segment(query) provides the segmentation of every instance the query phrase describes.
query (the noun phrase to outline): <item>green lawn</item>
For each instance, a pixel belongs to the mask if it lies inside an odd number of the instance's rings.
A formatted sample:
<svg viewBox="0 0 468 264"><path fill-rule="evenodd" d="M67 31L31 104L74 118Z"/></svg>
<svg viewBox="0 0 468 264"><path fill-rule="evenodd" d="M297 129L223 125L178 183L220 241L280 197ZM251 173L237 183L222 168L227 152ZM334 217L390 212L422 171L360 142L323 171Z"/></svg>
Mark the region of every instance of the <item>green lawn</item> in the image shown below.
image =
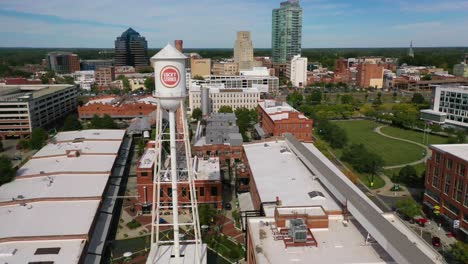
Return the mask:
<svg viewBox="0 0 468 264"><path fill-rule="evenodd" d="M400 138L405 139L419 143L423 143L423 141L424 133L417 131L404 129L390 126L382 127L381 131L385 134L396 137ZM428 134L428 139L429 145L432 144L446 144L448 138L440 136Z"/></svg>
<svg viewBox="0 0 468 264"><path fill-rule="evenodd" d="M406 163L413 162L422 158L424 154L424 149L414 144L409 143L387 138L380 135L374 132L373 129L382 124L365 120L354 120L352 121L338 121L334 123L346 130L348 138L348 144L363 144L371 151L380 155L384 160L386 166L398 165ZM336 153L339 155L342 153L338 152Z"/></svg>

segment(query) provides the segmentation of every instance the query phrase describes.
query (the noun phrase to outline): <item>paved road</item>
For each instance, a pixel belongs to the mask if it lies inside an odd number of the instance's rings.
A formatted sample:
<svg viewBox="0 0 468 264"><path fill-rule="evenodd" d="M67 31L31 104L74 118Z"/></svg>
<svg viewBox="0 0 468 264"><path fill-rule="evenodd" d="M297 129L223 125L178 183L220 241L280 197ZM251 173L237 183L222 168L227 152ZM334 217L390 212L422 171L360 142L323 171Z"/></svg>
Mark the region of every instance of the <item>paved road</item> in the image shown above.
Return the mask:
<svg viewBox="0 0 468 264"><path fill-rule="evenodd" d="M431 157L431 153L426 145L409 140L399 138L387 135L382 132L381 133L381 128L385 127L387 125L383 125L378 127L374 129L374 133L375 132L382 136L393 139L413 144L417 145L424 148L425 150L425 157L417 161L393 166L387 166L382 168L385 169L391 169L400 168L404 167L408 165L416 165L425 162Z"/></svg>

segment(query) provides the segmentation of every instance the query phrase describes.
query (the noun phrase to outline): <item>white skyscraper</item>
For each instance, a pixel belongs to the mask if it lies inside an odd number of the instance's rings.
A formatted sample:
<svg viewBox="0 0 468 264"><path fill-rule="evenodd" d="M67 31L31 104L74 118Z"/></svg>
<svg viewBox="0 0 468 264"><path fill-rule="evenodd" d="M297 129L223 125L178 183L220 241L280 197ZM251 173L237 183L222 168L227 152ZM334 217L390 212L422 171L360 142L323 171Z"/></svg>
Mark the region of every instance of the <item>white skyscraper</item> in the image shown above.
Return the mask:
<svg viewBox="0 0 468 264"><path fill-rule="evenodd" d="M307 84L307 65L308 61L306 57L302 57L299 55L295 55L291 60L289 65L288 66L286 75L289 77L292 84L297 87L305 87Z"/></svg>

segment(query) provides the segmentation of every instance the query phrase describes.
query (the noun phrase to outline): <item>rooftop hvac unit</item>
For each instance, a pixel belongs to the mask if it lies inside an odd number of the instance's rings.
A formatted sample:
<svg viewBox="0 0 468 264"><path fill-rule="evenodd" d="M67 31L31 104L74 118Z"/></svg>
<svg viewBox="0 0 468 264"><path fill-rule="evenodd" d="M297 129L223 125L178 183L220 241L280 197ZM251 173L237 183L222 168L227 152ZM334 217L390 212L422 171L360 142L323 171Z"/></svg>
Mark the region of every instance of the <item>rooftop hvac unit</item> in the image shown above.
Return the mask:
<svg viewBox="0 0 468 264"><path fill-rule="evenodd" d="M307 227L305 224L303 219L291 219L290 222L290 228L288 231L288 235L292 238L294 243L299 243L308 241L307 240Z"/></svg>

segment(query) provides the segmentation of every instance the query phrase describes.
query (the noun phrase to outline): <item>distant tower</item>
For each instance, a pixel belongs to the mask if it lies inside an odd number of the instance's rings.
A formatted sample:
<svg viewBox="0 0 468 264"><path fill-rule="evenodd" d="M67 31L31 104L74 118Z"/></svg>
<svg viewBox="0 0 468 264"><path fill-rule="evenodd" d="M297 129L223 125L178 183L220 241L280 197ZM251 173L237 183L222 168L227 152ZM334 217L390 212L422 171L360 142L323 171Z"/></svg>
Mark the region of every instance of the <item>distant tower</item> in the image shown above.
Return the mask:
<svg viewBox="0 0 468 264"><path fill-rule="evenodd" d="M176 40L174 41L175 47L179 52L183 53L183 40Z"/></svg>
<svg viewBox="0 0 468 264"><path fill-rule="evenodd" d="M408 52L408 56L414 58L414 53L412 41L410 43L410 47Z"/></svg>
<svg viewBox="0 0 468 264"><path fill-rule="evenodd" d="M184 264L206 264L206 245L202 245L197 205L189 135L184 103L186 95L185 65L186 57L174 47L169 44L150 59L155 71L155 90L154 95L158 101L156 117L156 165L153 178L153 191L151 242L151 250L146 263L151 264L161 263ZM169 131L167 131L163 119L163 111L168 112L169 122ZM181 116L182 125L176 127L176 110ZM164 222L162 218L163 214L168 217L172 216L170 220ZM168 142L170 153L166 152ZM171 188L162 188L170 184ZM185 202L179 204L179 199Z"/></svg>
<svg viewBox="0 0 468 264"><path fill-rule="evenodd" d="M148 66L147 45L147 40L132 28L128 28L121 36L116 38L115 43L115 66L133 66L137 67Z"/></svg>
<svg viewBox="0 0 468 264"><path fill-rule="evenodd" d="M253 44L251 39L251 35L249 31L238 31L237 34L237 38L235 42L234 49L234 61L239 64L239 70L251 70L253 66Z"/></svg>

